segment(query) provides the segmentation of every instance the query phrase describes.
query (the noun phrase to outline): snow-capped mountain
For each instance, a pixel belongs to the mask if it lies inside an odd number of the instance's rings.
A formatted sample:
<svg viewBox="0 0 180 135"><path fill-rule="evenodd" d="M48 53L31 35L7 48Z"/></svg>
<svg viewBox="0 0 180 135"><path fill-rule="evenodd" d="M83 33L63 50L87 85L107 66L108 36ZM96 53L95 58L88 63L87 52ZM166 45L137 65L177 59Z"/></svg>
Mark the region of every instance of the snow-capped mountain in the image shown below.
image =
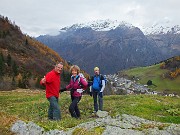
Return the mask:
<svg viewBox="0 0 180 135"><path fill-rule="evenodd" d="M112 30L119 27L125 27L131 29L136 27L131 24L124 21L120 21L107 19L108 20L101 20L93 21L85 23L74 24L70 26L65 27L61 29L60 28L60 32L71 31L73 31L77 29L86 28L91 28L92 30L99 31L107 31ZM170 25L166 23L167 24L156 24L150 27L142 27L140 28L144 35L157 34L165 34L169 33L178 34L180 33L180 27L179 25L171 26Z"/></svg>
<svg viewBox="0 0 180 135"><path fill-rule="evenodd" d="M164 25L156 24L158 25L154 25L151 27L145 27L147 28L144 27L141 29L145 35L151 35L154 34L152 35L161 34L165 34L169 33L176 34L180 34L180 26L178 25L172 26Z"/></svg>
<svg viewBox="0 0 180 135"><path fill-rule="evenodd" d="M132 24L122 21L121 22L116 20L114 21L108 19L106 20L99 20L85 23L75 24L74 25L65 27L60 30L61 31L66 31L78 29L83 28L91 28L96 31L108 31L114 29L118 27L123 27L134 28L134 26Z"/></svg>
<svg viewBox="0 0 180 135"><path fill-rule="evenodd" d="M180 30L179 25L169 29L161 27L159 29L155 26L148 30L143 28L144 32L146 30L150 33L158 33L153 35L154 34L147 35L142 32L142 30L128 23L108 20L101 20L82 24L75 24L71 26L60 29L65 32L63 32L56 36L40 36L36 39L42 42L48 46L53 49L68 61L78 65L89 73L93 73L92 69L96 66L99 66L100 68L105 74L114 73L120 70L132 67L139 66L146 66L180 54L180 34L176 34ZM161 34L162 32L167 34Z"/></svg>

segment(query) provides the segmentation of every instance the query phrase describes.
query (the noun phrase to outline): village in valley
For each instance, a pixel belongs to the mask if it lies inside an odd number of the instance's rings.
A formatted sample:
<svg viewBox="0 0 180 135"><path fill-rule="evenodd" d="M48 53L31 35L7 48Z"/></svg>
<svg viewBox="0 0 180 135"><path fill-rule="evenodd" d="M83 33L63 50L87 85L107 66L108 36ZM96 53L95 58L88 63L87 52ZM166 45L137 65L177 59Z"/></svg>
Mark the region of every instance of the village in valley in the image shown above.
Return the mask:
<svg viewBox="0 0 180 135"><path fill-rule="evenodd" d="M148 85L153 85L155 87L157 86L150 80L147 81L147 84L143 85L139 83L138 82L139 78L138 77L134 77L130 80L131 79L126 79L126 78L119 74L114 74L112 75L106 75L106 77L108 81L108 85L109 85L108 89L111 89L112 94L124 95L129 94L127 95L132 94L143 94L156 95L169 96L173 97L174 96L178 97L179 96L175 93L169 93L165 91L167 90L165 90L162 92L157 92L156 90L152 90L154 89L148 87Z"/></svg>

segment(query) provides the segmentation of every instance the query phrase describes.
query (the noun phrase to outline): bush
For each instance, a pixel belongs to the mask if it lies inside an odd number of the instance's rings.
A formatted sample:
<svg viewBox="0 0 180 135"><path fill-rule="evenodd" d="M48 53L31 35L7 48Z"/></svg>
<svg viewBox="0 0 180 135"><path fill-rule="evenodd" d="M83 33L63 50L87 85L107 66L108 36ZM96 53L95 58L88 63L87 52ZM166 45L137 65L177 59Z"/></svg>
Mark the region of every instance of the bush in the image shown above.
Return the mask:
<svg viewBox="0 0 180 135"><path fill-rule="evenodd" d="M150 80L148 80L147 84L148 86L152 85L152 81Z"/></svg>

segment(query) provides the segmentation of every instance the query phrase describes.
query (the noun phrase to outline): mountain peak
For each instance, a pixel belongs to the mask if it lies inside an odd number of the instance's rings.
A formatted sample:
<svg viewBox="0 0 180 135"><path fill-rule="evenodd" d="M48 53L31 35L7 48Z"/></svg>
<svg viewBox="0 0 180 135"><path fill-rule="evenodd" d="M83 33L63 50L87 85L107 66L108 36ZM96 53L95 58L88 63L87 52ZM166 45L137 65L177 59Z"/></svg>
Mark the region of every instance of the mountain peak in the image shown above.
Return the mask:
<svg viewBox="0 0 180 135"><path fill-rule="evenodd" d="M134 28L134 26L133 25L123 21L119 22L121 21L114 20L114 21L108 19L106 20L101 20L93 21L85 23L73 24L73 25L62 28L61 31L76 30L76 29L85 28L91 28L96 31L108 31L114 29L118 27L125 27Z"/></svg>

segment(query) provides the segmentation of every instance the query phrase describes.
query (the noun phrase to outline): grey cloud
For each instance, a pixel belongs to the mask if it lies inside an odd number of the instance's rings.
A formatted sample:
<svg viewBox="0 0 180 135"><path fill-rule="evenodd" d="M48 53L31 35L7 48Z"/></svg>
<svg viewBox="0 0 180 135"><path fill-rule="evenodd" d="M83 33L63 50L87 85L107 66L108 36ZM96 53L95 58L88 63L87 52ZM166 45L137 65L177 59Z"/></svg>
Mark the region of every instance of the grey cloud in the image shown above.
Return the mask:
<svg viewBox="0 0 180 135"><path fill-rule="evenodd" d="M20 26L23 32L28 34L32 36L37 36L41 34L56 33L60 28L77 23L81 23L98 19L109 19L122 21L126 21L134 25L143 26L150 26L157 23L168 23L173 25L180 24L180 17L177 16L180 11L179 4L180 6L180 0L153 0L149 1L139 0L112 0L114 1L106 0L15 0L17 1L11 0L1 0L0 10L0 14L9 17L11 20L16 22L16 24Z"/></svg>

